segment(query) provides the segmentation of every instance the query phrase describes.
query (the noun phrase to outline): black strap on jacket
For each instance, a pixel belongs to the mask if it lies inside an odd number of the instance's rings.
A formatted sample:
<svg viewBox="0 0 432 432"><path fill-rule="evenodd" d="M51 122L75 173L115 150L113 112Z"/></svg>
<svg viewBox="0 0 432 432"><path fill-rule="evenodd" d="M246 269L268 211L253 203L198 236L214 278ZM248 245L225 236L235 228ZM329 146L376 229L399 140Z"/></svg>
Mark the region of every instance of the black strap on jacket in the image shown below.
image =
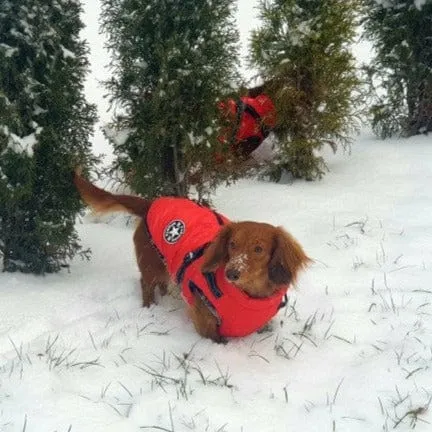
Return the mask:
<svg viewBox="0 0 432 432"><path fill-rule="evenodd" d="M186 271L189 266L203 255L206 248L208 247L208 243L192 252L188 253L185 257L182 264L179 269L176 275L176 281L178 284L182 283ZM203 274L209 288L215 298L220 298L223 294L217 284L216 278L214 272L207 272ZM189 289L190 287L192 281L189 281ZM195 286L197 284L193 283Z"/></svg>
<svg viewBox="0 0 432 432"><path fill-rule="evenodd" d="M208 272L203 274L211 291L215 298L219 298L222 297L223 293L222 292L219 288L216 281L215 273L213 272Z"/></svg>
<svg viewBox="0 0 432 432"><path fill-rule="evenodd" d="M229 145L231 146L237 143L237 139L236 139L241 123L241 119L245 109L245 105L243 101L240 99L236 101L236 118L233 129L232 128L232 133L231 137L229 141Z"/></svg>
<svg viewBox="0 0 432 432"><path fill-rule="evenodd" d="M244 113L247 113L253 117L259 125L262 134L265 139L268 136L271 130L271 128L264 124L261 116L252 105L245 103L240 99L236 103L236 121L233 136L234 140L236 136L241 123L241 118Z"/></svg>
<svg viewBox="0 0 432 432"><path fill-rule="evenodd" d="M264 138L268 136L270 132L270 128L266 125L263 123L262 118L258 112L256 111L254 107L249 104L244 104L244 112L246 112L252 116L256 121L259 124L261 132Z"/></svg>
<svg viewBox="0 0 432 432"><path fill-rule="evenodd" d="M176 274L176 282L179 284L183 281L184 275L188 267L195 261L203 256L205 250L208 245L208 243L207 243L194 251L190 252L184 257L183 262Z"/></svg>

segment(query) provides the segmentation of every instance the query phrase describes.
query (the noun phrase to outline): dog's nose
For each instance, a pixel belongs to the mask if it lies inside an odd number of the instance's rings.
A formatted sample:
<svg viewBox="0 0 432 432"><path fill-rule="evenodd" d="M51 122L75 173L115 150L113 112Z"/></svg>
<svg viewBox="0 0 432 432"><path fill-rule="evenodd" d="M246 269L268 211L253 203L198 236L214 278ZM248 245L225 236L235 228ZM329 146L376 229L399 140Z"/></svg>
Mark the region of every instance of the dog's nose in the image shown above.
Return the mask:
<svg viewBox="0 0 432 432"><path fill-rule="evenodd" d="M231 269L229 269L226 270L226 276L229 281L236 281L238 280L240 276L240 272L238 270L229 268Z"/></svg>

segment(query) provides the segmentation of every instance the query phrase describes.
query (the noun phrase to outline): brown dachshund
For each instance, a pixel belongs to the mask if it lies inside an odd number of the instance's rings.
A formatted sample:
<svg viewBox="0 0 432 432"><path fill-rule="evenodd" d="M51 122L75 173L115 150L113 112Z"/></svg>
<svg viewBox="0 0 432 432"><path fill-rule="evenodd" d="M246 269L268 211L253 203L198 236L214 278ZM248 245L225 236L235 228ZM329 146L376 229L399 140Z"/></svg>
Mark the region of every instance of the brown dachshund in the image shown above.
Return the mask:
<svg viewBox="0 0 432 432"><path fill-rule="evenodd" d="M138 266L141 273L141 284L144 306L148 307L155 302L155 289L158 288L162 296L167 292L167 285L171 280L181 285L183 295L189 307L189 314L198 333L217 342L225 341L225 337L237 337L249 334L263 327L278 311L289 286L296 281L299 271L306 267L310 261L297 241L280 227L258 222L231 222L223 216L210 209L185 198L164 197L151 200L129 195L114 195L93 185L77 173L74 180L83 200L98 212L126 211L141 218L134 235L134 242Z"/></svg>

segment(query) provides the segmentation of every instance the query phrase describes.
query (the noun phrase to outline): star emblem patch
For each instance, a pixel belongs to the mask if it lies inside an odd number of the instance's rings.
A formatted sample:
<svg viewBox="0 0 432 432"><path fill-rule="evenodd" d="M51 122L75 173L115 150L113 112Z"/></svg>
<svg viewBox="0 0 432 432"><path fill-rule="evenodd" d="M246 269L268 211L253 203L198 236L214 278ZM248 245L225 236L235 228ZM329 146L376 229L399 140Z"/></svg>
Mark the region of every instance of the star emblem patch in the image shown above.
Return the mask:
<svg viewBox="0 0 432 432"><path fill-rule="evenodd" d="M164 238L167 243L172 244L176 243L183 235L185 231L185 225L183 221L179 220L174 220L167 225L164 231Z"/></svg>

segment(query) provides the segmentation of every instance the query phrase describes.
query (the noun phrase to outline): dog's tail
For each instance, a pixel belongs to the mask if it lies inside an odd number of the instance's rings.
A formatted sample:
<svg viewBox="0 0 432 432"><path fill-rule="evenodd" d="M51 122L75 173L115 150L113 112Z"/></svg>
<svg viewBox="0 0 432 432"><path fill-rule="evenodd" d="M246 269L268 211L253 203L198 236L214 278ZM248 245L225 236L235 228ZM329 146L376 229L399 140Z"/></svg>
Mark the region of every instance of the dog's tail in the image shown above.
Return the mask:
<svg viewBox="0 0 432 432"><path fill-rule="evenodd" d="M152 202L137 196L127 195L116 195L99 188L81 176L81 170L76 168L74 175L74 182L84 202L90 206L95 211L99 213L105 213L119 211L127 212L143 218L145 218Z"/></svg>

